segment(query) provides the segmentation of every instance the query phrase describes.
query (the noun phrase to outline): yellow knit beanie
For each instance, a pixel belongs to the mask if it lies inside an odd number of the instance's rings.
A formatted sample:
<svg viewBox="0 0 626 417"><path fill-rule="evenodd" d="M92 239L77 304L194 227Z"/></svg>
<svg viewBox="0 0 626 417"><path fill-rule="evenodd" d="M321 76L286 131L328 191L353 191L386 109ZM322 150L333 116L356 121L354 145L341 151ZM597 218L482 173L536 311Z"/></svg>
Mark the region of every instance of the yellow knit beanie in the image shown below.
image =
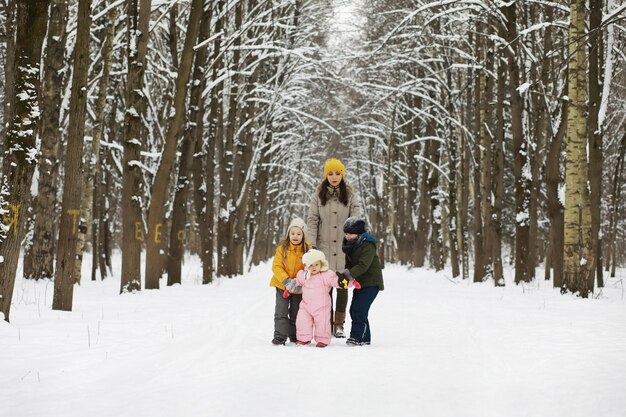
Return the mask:
<svg viewBox="0 0 626 417"><path fill-rule="evenodd" d="M340 172L342 176L345 176L345 166L340 160L332 158L326 161L324 168L324 178L326 178L331 171L335 172L336 171Z"/></svg>

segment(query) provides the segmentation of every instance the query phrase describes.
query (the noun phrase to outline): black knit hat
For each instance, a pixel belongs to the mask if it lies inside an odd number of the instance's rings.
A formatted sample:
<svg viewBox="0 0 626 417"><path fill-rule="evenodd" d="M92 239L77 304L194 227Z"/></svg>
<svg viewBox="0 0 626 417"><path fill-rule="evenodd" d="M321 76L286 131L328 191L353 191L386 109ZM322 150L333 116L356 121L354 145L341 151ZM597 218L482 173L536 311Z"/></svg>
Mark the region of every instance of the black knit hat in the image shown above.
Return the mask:
<svg viewBox="0 0 626 417"><path fill-rule="evenodd" d="M348 218L345 222L343 226L344 233L357 234L362 234L366 232L365 221L363 218L355 216Z"/></svg>

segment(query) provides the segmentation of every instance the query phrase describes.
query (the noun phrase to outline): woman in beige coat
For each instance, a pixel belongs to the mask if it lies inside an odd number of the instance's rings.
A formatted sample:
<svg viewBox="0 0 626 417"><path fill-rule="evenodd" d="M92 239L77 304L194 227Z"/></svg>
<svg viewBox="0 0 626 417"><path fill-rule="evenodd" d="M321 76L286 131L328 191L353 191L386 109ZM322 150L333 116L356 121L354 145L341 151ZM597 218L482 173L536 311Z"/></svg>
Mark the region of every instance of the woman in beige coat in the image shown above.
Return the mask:
<svg viewBox="0 0 626 417"><path fill-rule="evenodd" d="M330 268L334 271L343 271L345 267L345 257L342 250L342 242L344 237L343 226L346 219L353 216L361 216L360 198L345 181L345 167L338 159L328 159L324 167L324 180L317 188L312 197L307 218L307 238L314 247L322 251L326 256ZM335 337L346 337L343 329L348 298L348 291L344 289L337 289L336 311L333 319L332 303L331 307L331 319L333 327L333 333Z"/></svg>

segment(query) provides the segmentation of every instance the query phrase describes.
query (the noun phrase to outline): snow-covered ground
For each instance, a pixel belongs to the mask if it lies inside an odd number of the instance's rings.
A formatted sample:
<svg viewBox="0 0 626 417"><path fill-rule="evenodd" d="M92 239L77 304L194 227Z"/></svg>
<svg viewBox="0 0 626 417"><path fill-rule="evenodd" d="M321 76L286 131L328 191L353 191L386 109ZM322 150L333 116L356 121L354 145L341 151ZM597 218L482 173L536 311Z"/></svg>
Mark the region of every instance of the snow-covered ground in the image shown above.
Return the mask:
<svg viewBox="0 0 626 417"><path fill-rule="evenodd" d="M239 278L221 279L209 286L201 286L199 261L190 257L185 266L183 285L150 291L119 295L119 276L99 283L86 280L74 290L74 312L51 311L52 283L17 280L10 324L0 322L0 416L124 417L191 416L247 417L260 416L449 416L453 417L578 416L626 416L626 302L623 287L624 270L609 282L598 298L586 300L561 295L547 282L501 288L451 280L447 274L390 265L384 271L386 286L371 310L372 346L349 348L342 339L334 339L328 348L272 346L274 291L268 287L271 271L268 262Z"/></svg>

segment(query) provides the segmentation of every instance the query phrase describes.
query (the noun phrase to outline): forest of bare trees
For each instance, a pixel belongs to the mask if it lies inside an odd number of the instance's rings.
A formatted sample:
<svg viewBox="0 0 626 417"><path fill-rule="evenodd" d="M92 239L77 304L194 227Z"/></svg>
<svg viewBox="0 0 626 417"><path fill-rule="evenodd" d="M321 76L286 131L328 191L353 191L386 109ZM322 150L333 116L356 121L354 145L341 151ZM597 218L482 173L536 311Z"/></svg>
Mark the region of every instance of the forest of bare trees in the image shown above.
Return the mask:
<svg viewBox="0 0 626 417"><path fill-rule="evenodd" d="M483 0L355 0L358 16L347 31L333 13L339 0L0 0L0 70L2 166L0 253L0 310L8 322L15 279L54 279L54 309L71 310L74 284L120 275L120 292L136 291L179 283L185 253L197 254L202 262L202 283L209 284L216 276L235 276L271 256L293 215L305 216L311 192L322 179L324 159L336 156L347 164L346 179L361 196L372 233L380 237L383 261L439 270L449 267L454 278L504 285L504 274L512 270L515 284L551 279L554 287L584 297L592 296L626 259L625 151L626 147L626 4L624 0L519 1ZM91 276L81 276L82 258L93 254ZM115 251L121 253L121 266L111 262Z"/></svg>

